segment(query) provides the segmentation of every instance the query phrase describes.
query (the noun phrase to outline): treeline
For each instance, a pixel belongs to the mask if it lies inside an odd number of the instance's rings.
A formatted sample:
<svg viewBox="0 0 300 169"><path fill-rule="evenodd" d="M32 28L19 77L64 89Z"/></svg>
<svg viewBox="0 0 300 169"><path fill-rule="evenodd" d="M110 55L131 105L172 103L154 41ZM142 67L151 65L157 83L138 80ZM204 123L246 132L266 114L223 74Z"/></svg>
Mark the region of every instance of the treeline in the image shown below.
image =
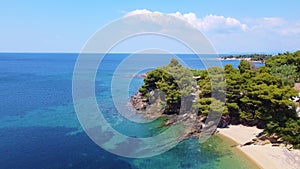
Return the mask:
<svg viewBox="0 0 300 169"><path fill-rule="evenodd" d="M243 54L239 55L232 55L220 57L223 59L230 59L234 58L239 59L244 59L248 58L252 61L262 61L262 62L271 57L272 57L272 55L262 54Z"/></svg>
<svg viewBox="0 0 300 169"><path fill-rule="evenodd" d="M212 67L207 70L190 70L181 66L176 59L172 59L170 64L149 72L144 80L144 84L139 90L144 98L149 98L150 102L160 102L165 108L163 113L172 114L177 114L181 111L188 111L196 113L199 116L207 116L209 112L222 113L223 119L227 119L227 124L241 124L249 126L256 126L260 128L264 128L264 132L277 135L289 143L293 144L295 148L300 148L300 118L297 117L296 110L296 106L291 99L294 96L298 96L298 92L293 87L294 82L299 80L300 60L300 52L281 54L277 56L271 57L266 61L266 65L254 70L247 60L241 60L240 64L237 69L231 65L227 65L223 68L219 67ZM197 76L197 82L192 78Z"/></svg>

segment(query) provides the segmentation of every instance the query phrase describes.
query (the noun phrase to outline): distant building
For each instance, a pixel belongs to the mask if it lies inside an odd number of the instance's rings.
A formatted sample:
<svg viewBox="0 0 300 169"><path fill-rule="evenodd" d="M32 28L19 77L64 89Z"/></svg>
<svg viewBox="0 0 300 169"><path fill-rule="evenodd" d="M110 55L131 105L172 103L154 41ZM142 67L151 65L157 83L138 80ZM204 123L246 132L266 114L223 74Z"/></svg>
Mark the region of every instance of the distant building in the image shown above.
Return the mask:
<svg viewBox="0 0 300 169"><path fill-rule="evenodd" d="M299 92L297 93L300 93L300 83L295 83L294 88L295 89Z"/></svg>
<svg viewBox="0 0 300 169"><path fill-rule="evenodd" d="M297 107L296 111L299 118L300 116L300 83L295 83L294 87L298 92L298 97L293 98L293 100L297 103Z"/></svg>

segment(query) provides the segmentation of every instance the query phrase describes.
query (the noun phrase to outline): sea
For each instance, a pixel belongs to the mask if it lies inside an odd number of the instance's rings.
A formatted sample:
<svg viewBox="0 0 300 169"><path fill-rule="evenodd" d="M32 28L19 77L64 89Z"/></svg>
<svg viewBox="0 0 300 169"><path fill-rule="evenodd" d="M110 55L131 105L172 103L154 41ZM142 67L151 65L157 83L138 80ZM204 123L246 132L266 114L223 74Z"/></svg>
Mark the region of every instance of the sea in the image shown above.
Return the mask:
<svg viewBox="0 0 300 169"><path fill-rule="evenodd" d="M77 117L74 107L72 93L72 83L73 73L79 54L75 53L0 53L0 169L128 169L235 169L246 169L259 168L248 158L235 148L235 143L223 137L213 136L203 143L199 143L198 139L194 138L188 139L181 142L173 148L161 154L144 158L134 158L124 157L111 153L100 147L85 133ZM133 122L121 117L113 102L111 90L111 83L114 76L117 69L131 54L106 54L99 65L97 75L95 79L95 94L99 107L107 120L114 128L120 132L133 137L145 137L154 135L164 130L163 121L159 119L143 127L133 124ZM121 79L131 78L128 90L128 96L133 95L143 83L143 79L140 75L152 68L142 69L136 75L129 71L122 71ZM188 54L177 54L176 56L189 67L195 69L206 69L205 64L200 64L198 55ZM157 54L143 54L143 57L159 62L162 57ZM223 60L219 61L222 65L231 64L237 68L240 60ZM131 62L130 68L142 61ZM130 98L124 98L124 103L128 102ZM258 68L263 63L255 63ZM166 56L167 59L175 56Z"/></svg>

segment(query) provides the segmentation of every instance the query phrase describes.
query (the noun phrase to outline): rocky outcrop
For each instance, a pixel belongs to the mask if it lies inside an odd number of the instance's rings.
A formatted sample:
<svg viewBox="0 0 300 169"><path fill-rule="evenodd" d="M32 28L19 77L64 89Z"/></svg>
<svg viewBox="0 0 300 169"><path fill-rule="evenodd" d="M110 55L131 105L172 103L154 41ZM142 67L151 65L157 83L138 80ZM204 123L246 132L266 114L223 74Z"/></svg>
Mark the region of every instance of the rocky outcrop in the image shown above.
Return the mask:
<svg viewBox="0 0 300 169"><path fill-rule="evenodd" d="M133 96L132 96L130 101L135 110L141 111L139 110L145 110L147 108L148 104L148 99L144 99L142 98L140 93L137 93Z"/></svg>
<svg viewBox="0 0 300 169"><path fill-rule="evenodd" d="M272 146L284 146L288 147L289 145L284 141L282 137L280 137L275 134L270 134L272 135L266 134L260 133L262 134L260 134L250 141L243 144L242 146L253 145L263 145L272 144Z"/></svg>
<svg viewBox="0 0 300 169"><path fill-rule="evenodd" d="M231 119L229 115L225 115L223 116L222 116L218 125L219 128L224 128L228 127L229 123L230 125Z"/></svg>
<svg viewBox="0 0 300 169"><path fill-rule="evenodd" d="M137 92L134 96L132 96L130 101L132 105L134 110L138 113L142 113L145 119L155 119L161 117L168 117L166 118L167 120L162 125L167 126L179 124L185 126L183 131L181 132L179 137L178 140L182 140L187 139L191 137L199 137L203 128L208 129L208 127L210 131L211 128L215 130L216 129L216 125L215 123L213 128L209 124L205 125L205 121L208 117L201 115L197 115L191 108L184 111L182 111L187 113L169 115L164 113L164 109L162 105L161 104L161 100L158 99L154 101L149 101L151 100L147 99L141 97L141 93ZM229 114L221 117L218 127L224 128L229 126L230 122L231 122Z"/></svg>
<svg viewBox="0 0 300 169"><path fill-rule="evenodd" d="M180 141L186 139L193 137L197 138L198 137L200 136L202 130L205 125L204 124L203 119L206 119L206 117L200 116L198 116L194 113L186 113L184 114L174 115L168 120L163 124L166 125L172 125L179 124L183 125L185 129L182 132L181 130L180 137L177 139L180 140Z"/></svg>
<svg viewBox="0 0 300 169"><path fill-rule="evenodd" d="M201 131L205 125L204 124L205 119L206 121L206 116L198 116L197 114L190 111L186 111L186 113L182 114L174 114L170 115L164 114L164 110L159 99L155 101L150 103L149 99L144 99L142 98L140 93L137 93L133 96L132 96L130 101L132 105L134 110L138 113L142 113L143 114L145 119L155 119L161 117L168 117L166 118L167 120L162 125L167 126L179 124L185 126L183 130L181 132L179 136L178 141L183 141L181 140L187 139L191 137L199 137L201 132ZM222 126L224 126L228 125L228 119L223 117Z"/></svg>

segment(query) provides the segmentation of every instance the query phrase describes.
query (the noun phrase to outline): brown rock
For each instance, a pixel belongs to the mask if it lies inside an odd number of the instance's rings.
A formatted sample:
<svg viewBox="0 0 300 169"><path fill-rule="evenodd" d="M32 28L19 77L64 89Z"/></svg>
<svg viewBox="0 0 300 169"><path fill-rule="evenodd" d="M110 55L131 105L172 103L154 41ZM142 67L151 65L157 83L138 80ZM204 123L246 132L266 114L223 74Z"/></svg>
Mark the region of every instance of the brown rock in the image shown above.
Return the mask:
<svg viewBox="0 0 300 169"><path fill-rule="evenodd" d="M277 143L282 143L284 141L282 137L277 139Z"/></svg>
<svg viewBox="0 0 300 169"><path fill-rule="evenodd" d="M267 139L268 139L268 135L266 134L264 134L260 136L259 135L258 139L263 140L263 141Z"/></svg>
<svg viewBox="0 0 300 169"><path fill-rule="evenodd" d="M271 144L271 141L270 140L266 140L262 142L261 145Z"/></svg>
<svg viewBox="0 0 300 169"><path fill-rule="evenodd" d="M254 141L250 141L245 143L241 146L244 146L251 145L255 143Z"/></svg>

